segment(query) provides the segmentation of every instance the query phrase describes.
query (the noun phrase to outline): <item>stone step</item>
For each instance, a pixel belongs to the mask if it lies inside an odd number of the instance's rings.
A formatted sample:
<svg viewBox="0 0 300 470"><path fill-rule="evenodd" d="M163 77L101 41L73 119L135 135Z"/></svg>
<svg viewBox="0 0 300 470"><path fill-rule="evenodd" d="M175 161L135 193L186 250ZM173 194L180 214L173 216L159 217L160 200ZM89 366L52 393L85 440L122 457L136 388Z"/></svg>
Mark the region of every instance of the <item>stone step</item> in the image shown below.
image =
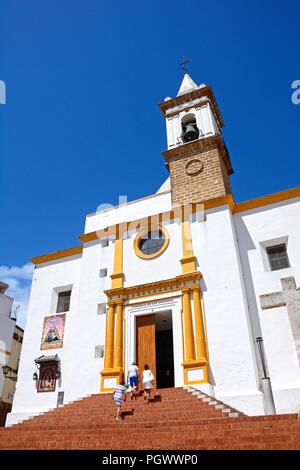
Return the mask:
<svg viewBox="0 0 300 470"><path fill-rule="evenodd" d="M145 405L141 391L135 401L127 400L122 407L122 421L115 421L115 408L111 395L94 395L84 398L11 427L0 430L0 449L148 449L283 449L292 449L300 446L300 424L296 415L288 415L248 417L233 408L210 396L189 386L188 390L178 389L163 389L153 391L151 404Z"/></svg>

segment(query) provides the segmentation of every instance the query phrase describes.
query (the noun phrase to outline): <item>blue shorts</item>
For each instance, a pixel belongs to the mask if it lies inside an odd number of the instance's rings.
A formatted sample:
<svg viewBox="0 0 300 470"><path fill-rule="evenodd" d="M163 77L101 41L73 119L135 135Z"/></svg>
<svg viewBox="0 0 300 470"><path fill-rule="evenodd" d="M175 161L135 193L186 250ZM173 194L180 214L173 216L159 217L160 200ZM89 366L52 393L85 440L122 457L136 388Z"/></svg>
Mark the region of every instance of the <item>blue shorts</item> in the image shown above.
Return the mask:
<svg viewBox="0 0 300 470"><path fill-rule="evenodd" d="M131 387L135 386L136 388L138 385L138 377L136 376L132 376L130 377L129 378L129 383Z"/></svg>

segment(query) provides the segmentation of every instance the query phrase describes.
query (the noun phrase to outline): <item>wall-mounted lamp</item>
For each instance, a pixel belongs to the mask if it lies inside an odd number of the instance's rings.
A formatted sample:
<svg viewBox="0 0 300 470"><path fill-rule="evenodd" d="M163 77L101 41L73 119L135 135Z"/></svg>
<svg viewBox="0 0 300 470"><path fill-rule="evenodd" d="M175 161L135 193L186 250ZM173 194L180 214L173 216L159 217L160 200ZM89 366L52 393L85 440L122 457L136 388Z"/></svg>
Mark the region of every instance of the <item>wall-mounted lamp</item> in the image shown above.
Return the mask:
<svg viewBox="0 0 300 470"><path fill-rule="evenodd" d="M4 377L11 380L16 381L17 381L17 377L16 376L8 375L11 373L15 373L15 370L10 367L6 365L1 367L3 368L2 369Z"/></svg>

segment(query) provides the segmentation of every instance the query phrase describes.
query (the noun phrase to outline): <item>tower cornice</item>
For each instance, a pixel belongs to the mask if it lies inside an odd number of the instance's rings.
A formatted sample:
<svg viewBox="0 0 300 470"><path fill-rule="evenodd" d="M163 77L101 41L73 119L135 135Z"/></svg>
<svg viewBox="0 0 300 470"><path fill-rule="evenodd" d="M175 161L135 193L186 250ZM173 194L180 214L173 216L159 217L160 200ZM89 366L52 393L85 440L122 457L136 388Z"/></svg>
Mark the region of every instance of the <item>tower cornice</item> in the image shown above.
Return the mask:
<svg viewBox="0 0 300 470"><path fill-rule="evenodd" d="M179 157L185 157L199 154L201 152L214 148L218 148L224 162L226 168L229 175L233 174L233 170L229 154L227 148L221 135L217 134L212 136L206 137L179 145L163 152L163 155L166 161L168 167L169 161Z"/></svg>
<svg viewBox="0 0 300 470"><path fill-rule="evenodd" d="M193 102L193 106L195 106L195 100L208 98L212 107L220 128L224 128L224 122L216 101L214 94L212 90L211 86L207 85L208 86L203 86L197 89L192 91L167 100L159 104L160 109L164 116L167 117L173 113L171 108L177 108L177 110L174 109L174 112L178 112L178 107L185 104L188 108L188 102ZM206 103L201 101L199 103L199 107Z"/></svg>

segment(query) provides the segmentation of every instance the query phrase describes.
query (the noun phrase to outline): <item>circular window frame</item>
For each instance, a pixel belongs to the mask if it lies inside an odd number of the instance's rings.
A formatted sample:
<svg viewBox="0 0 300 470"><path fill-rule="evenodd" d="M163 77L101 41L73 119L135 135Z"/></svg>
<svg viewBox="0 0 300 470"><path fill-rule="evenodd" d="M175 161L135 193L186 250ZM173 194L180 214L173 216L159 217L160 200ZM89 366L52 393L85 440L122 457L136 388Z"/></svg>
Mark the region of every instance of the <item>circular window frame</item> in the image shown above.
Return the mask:
<svg viewBox="0 0 300 470"><path fill-rule="evenodd" d="M160 225L155 228L152 229L151 232L156 231L160 231L163 233L164 237L164 243L160 249L156 252L151 254L145 254L140 248L140 243L144 236L149 233L149 229L142 229L137 235L134 240L134 250L136 255L140 258L146 260L148 260L156 258L163 254L164 252L168 247L170 239L169 233L166 228Z"/></svg>

